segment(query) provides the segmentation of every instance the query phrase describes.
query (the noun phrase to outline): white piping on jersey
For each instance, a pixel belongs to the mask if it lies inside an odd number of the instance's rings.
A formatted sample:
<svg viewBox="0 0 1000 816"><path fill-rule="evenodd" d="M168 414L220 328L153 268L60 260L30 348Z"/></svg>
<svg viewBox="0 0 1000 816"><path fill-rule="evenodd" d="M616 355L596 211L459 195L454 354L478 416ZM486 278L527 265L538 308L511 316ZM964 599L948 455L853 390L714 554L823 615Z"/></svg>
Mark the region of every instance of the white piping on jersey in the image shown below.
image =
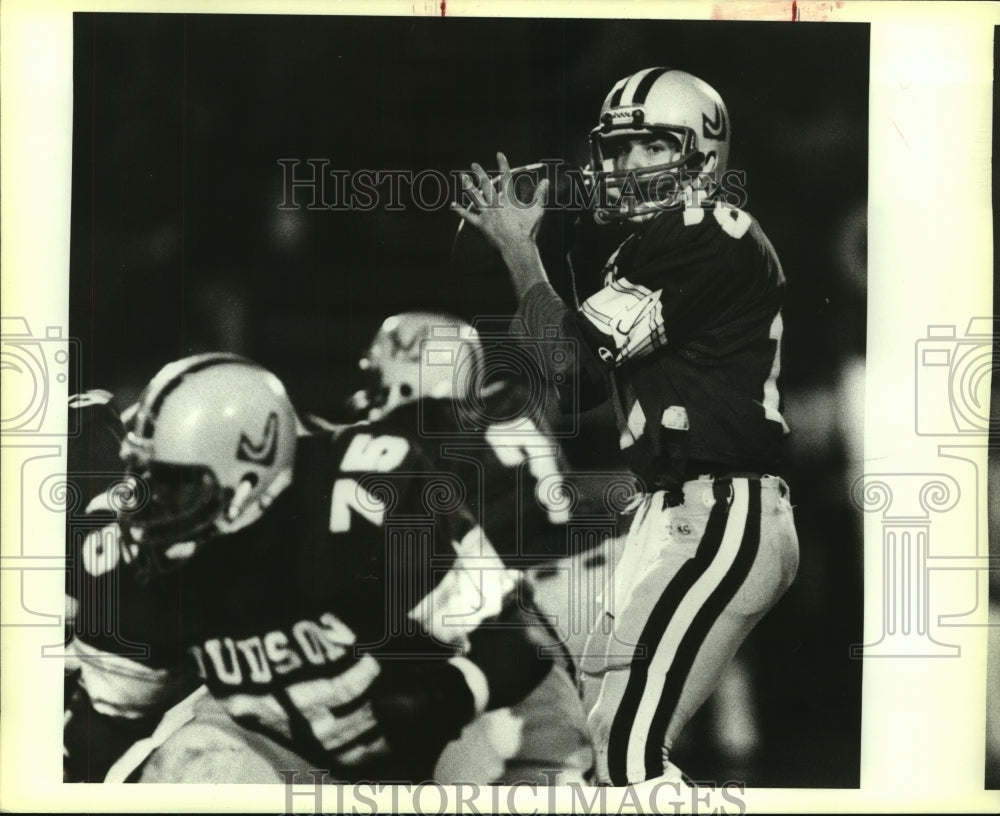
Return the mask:
<svg viewBox="0 0 1000 816"><path fill-rule="evenodd" d="M620 438L620 448L624 450L629 447L637 441L644 431L646 423L646 417L639 401L637 399L633 404L628 416L626 428L622 430Z"/></svg>
<svg viewBox="0 0 1000 816"><path fill-rule="evenodd" d="M780 396L777 385L777 381L781 367L781 339L783 331L783 323L780 309L772 321L768 338L776 341L775 353L770 373L763 387L764 398L762 403L766 419L780 423L784 434L788 434L790 429L779 411Z"/></svg>

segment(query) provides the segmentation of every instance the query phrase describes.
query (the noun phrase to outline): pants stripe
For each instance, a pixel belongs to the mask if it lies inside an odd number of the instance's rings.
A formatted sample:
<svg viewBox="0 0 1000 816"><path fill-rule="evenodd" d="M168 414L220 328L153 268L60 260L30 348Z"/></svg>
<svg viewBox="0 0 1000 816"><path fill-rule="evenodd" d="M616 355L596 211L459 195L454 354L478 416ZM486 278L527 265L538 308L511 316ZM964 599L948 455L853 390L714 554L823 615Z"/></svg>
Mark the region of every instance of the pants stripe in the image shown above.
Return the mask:
<svg viewBox="0 0 1000 816"><path fill-rule="evenodd" d="M667 674L654 715L651 719L645 738L645 756L646 778L653 778L662 774L665 766L663 749L670 720L680 701L681 695L697 656L714 624L742 586L755 562L760 542L760 483L756 481L743 482L750 488L742 539L735 557L728 571L699 610L684 634Z"/></svg>
<svg viewBox="0 0 1000 816"><path fill-rule="evenodd" d="M674 616L685 597L711 565L719 551L728 525L730 507L729 502L730 482L719 480L713 484L714 505L707 521L705 532L694 557L684 564L656 602L642 630L630 668L628 681L611 726L608 741L608 770L612 784L619 786L628 784L627 771L627 757L633 728L646 688L650 667L656 654L650 650L662 640Z"/></svg>

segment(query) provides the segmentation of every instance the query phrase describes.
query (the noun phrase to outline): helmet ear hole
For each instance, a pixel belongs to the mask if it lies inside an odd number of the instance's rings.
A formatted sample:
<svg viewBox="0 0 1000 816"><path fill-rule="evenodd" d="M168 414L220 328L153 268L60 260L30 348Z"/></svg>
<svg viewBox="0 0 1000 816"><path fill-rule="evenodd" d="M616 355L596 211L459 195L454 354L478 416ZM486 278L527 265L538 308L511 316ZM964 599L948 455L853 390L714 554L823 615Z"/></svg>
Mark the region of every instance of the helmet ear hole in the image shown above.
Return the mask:
<svg viewBox="0 0 1000 816"><path fill-rule="evenodd" d="M400 394L403 398L410 398L413 394L413 390L412 386L408 383L402 383L399 390Z"/></svg>

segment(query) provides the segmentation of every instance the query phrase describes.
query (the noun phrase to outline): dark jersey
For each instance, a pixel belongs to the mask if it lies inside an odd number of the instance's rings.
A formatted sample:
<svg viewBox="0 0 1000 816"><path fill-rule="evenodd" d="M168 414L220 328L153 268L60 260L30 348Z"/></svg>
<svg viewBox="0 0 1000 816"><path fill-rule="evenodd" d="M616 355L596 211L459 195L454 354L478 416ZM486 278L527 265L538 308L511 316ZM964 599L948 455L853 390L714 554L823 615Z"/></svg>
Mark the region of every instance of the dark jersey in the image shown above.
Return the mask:
<svg viewBox="0 0 1000 816"><path fill-rule="evenodd" d="M253 525L203 544L194 556L170 572L146 572L143 558L122 542L113 524L82 541L80 561L89 567L77 588L83 615L75 631L85 655L122 654L122 644L138 644L144 651L136 681L157 690L104 689L138 705L162 703L162 687L193 670L240 724L262 732L348 780L389 751L367 694L381 674L411 670L415 663L444 665L448 659L469 652L479 623L499 613L514 581L463 503L463 488L457 476L434 465L410 438L381 425L357 425L335 435L302 437L299 442L292 482ZM538 673L525 672L521 697L539 680Z"/></svg>
<svg viewBox="0 0 1000 816"><path fill-rule="evenodd" d="M70 598L77 598L85 575L83 555L94 556L93 548L83 548L82 544L89 536L115 520L116 504L127 500L128 494L125 471L119 456L124 428L112 394L98 389L70 396L68 408L71 415L69 426L77 430L67 439L66 504L66 550L67 554L66 593ZM128 650L127 644L121 644L123 650Z"/></svg>
<svg viewBox="0 0 1000 816"><path fill-rule="evenodd" d="M486 537L508 567L523 569L567 555L567 525L571 503L566 488L566 465L559 446L547 432L542 421L521 410L531 401L527 389L515 383L497 384L472 400L425 399L398 407L379 424L404 435L408 429L419 429L422 449L440 471L455 475L461 488L463 503L472 520L484 530Z"/></svg>
<svg viewBox="0 0 1000 816"><path fill-rule="evenodd" d="M121 486L125 476L119 453L124 432L122 422L113 402L113 395L105 391L94 390L70 396L68 408L71 415L69 426L77 430L67 439L67 541L71 541L84 528L100 525L101 519L113 519L112 505L116 486Z"/></svg>
<svg viewBox="0 0 1000 816"><path fill-rule="evenodd" d="M149 655L146 645L122 640L113 629L115 618L113 613L119 594L116 580L102 580L95 591L87 591L92 573L101 569L104 550L99 544L103 527L114 524L116 502L128 500L126 476L119 455L124 429L110 392L94 390L70 396L68 407L70 414L65 488L66 594L66 638L69 645L75 633L103 626L102 637L129 666ZM156 721L145 716L153 699L147 693L135 698L115 682L120 675L110 672L92 680L93 698L87 698L80 686L81 665L69 648L64 693L64 781L73 782L103 779L108 768L130 744L148 735ZM156 695L163 699L179 688L170 688L163 675L157 675ZM79 607L81 597L88 607Z"/></svg>
<svg viewBox="0 0 1000 816"><path fill-rule="evenodd" d="M617 413L621 446L635 472L651 487L672 487L694 470L771 470L778 460L779 446L788 429L780 413L778 382L785 279L775 251L756 221L744 211L720 205L662 212L624 241L605 266L603 287L584 299L578 312L570 313L547 286L535 286L521 307L534 332L555 324L580 340L586 356L579 362L577 383L613 367L613 399Z"/></svg>

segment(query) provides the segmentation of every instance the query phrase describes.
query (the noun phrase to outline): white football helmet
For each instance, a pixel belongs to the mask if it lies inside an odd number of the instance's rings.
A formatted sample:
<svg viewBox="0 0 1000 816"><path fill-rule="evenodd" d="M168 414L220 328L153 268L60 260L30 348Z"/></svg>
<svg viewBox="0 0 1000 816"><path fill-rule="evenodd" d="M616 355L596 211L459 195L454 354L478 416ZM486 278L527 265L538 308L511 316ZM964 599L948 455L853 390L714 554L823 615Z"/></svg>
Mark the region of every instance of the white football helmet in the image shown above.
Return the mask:
<svg viewBox="0 0 1000 816"><path fill-rule="evenodd" d="M129 426L120 454L135 482L135 508L121 515L122 530L142 550L166 552L179 544L199 543L211 537L240 529L256 520L279 492L290 483L296 445L297 415L279 378L252 361L234 354L210 353L189 357L166 365L147 385L129 419ZM194 548L180 549L187 555Z"/></svg>
<svg viewBox="0 0 1000 816"><path fill-rule="evenodd" d="M412 311L391 316L384 321L358 364L369 381L365 388L355 393L351 399L351 409L373 422L400 406L424 398L462 400L478 393L481 386L483 351L477 332L472 326L453 316L440 313Z"/></svg>
<svg viewBox="0 0 1000 816"><path fill-rule="evenodd" d="M717 180L727 167L731 134L728 112L720 95L704 81L683 71L661 67L643 69L618 81L607 96L601 110L599 124L590 133L592 172L596 183L613 194L599 196L595 218L604 222L644 216L677 203L678 193L686 184L683 174L704 171L712 158L711 171ZM673 161L640 170L616 172L613 165L614 152L604 149L618 137L671 136L680 144L680 156ZM620 201L626 185L632 185L632 193L637 193L627 206Z"/></svg>

